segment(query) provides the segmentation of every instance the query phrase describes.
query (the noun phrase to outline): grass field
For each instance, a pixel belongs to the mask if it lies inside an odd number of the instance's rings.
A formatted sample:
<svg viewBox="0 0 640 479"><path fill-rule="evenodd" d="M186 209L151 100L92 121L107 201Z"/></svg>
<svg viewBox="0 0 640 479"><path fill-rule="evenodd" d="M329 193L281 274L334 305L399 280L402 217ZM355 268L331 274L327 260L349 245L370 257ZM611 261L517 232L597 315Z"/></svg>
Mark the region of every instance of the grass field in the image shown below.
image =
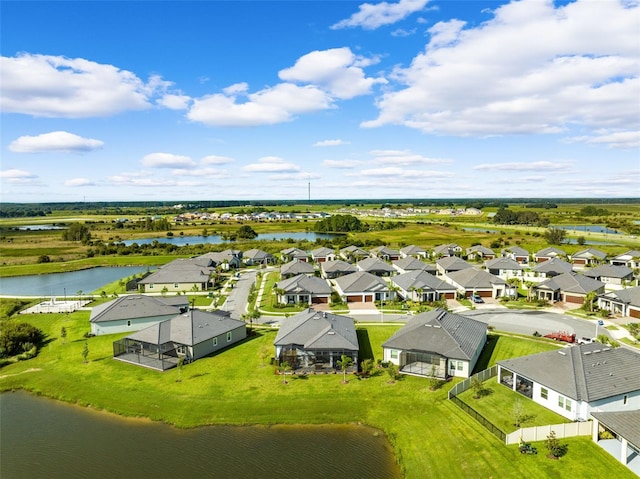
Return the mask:
<svg viewBox="0 0 640 479"><path fill-rule="evenodd" d="M49 342L34 359L4 367L0 372L0 389L4 391L21 388L34 393L127 416L145 417L183 427L219 424L301 424L364 423L378 428L384 432L392 444L398 460L407 479L470 477L517 478L633 477L631 473L587 438L568 439L569 454L558 461L550 461L543 455L522 457L514 446L505 446L446 398L449 384L435 391L430 390L428 382L421 378L405 377L391 384L383 370L376 370L375 376L365 380L350 375L348 384L343 384L341 375L313 375L304 380L292 376L285 386L272 368L259 357L262 348L272 349L275 330L259 330L257 335L234 347L186 366L178 383L178 370L161 373L112 360L112 342L122 335L94 337L87 340L89 350L88 363L83 362L84 333L89 330L87 311L65 315L51 314L19 317L35 324L47 333ZM491 336L491 344L482 360L488 365L500 359L545 350L553 346L546 343L502 336ZM381 357L381 344L397 330L399 324L360 328L363 354ZM66 343L59 336L63 325L67 331Z"/></svg>

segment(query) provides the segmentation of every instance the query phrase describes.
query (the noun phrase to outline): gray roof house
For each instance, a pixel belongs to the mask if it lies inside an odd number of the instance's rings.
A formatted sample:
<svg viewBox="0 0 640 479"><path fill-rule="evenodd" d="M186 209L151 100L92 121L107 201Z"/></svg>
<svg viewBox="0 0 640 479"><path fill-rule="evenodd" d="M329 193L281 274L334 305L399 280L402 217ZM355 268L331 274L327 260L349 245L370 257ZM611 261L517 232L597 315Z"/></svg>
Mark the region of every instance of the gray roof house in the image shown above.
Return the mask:
<svg viewBox="0 0 640 479"><path fill-rule="evenodd" d="M593 440L639 476L640 476L640 409L632 411L604 412L592 412L591 415L594 421L593 428ZM612 433L613 439L599 439L599 433L602 429Z"/></svg>
<svg viewBox="0 0 640 479"><path fill-rule="evenodd" d="M550 278L565 273L569 273L573 272L573 265L558 257L554 257L537 264L532 270L535 277L542 278Z"/></svg>
<svg viewBox="0 0 640 479"><path fill-rule="evenodd" d="M239 268L242 264L242 252L238 250L233 250L231 249L220 252L209 252L198 257L200 258L209 259L215 267L219 267L224 270L228 270L232 268Z"/></svg>
<svg viewBox="0 0 640 479"><path fill-rule="evenodd" d="M552 302L560 301L566 303L583 304L587 294L594 292L598 294L604 293L605 284L597 280L580 274L572 273L564 273L539 283L533 287L534 293L538 298Z"/></svg>
<svg viewBox="0 0 640 479"><path fill-rule="evenodd" d="M271 254L262 250L258 249L251 249L243 253L243 262L247 265L270 264L275 262L275 257Z"/></svg>
<svg viewBox="0 0 640 479"><path fill-rule="evenodd" d="M505 280L483 270L472 268L461 270L448 273L445 277L446 281L455 286L460 294L469 297L474 294L487 298L499 298L503 296L511 296L514 292L512 287L507 284Z"/></svg>
<svg viewBox="0 0 640 479"><path fill-rule="evenodd" d="M329 304L332 289L326 280L318 277L301 274L281 281L276 284L277 289L282 290L278 295L278 302L284 304L295 304L304 303L309 305L316 304Z"/></svg>
<svg viewBox="0 0 640 479"><path fill-rule="evenodd" d="M303 274L310 276L314 275L316 270L312 264L307 262L295 260L290 262L282 264L280 268L281 272L281 277L283 279Z"/></svg>
<svg viewBox="0 0 640 479"><path fill-rule="evenodd" d="M454 256L462 253L462 247L455 243L440 245L433 248L433 256L437 257L441 257Z"/></svg>
<svg viewBox="0 0 640 479"><path fill-rule="evenodd" d="M320 247L311 251L311 256L313 260L318 263L321 263L329 261L334 261L337 256L333 249L325 247Z"/></svg>
<svg viewBox="0 0 640 479"><path fill-rule="evenodd" d="M385 300L392 298L388 284L380 277L367 272L359 271L335 279L335 286L338 293L345 302L371 302Z"/></svg>
<svg viewBox="0 0 640 479"><path fill-rule="evenodd" d="M447 256L440 258L436 261L436 266L438 274L445 275L451 272L458 271L474 267L473 265L462 259L456 256Z"/></svg>
<svg viewBox="0 0 640 479"><path fill-rule="evenodd" d="M628 411L640 409L640 354L624 347L612 349L600 343L576 345L552 351L507 360L499 361L498 381L549 409L571 420L587 420L592 411Z"/></svg>
<svg viewBox="0 0 640 479"><path fill-rule="evenodd" d="M348 246L341 249L339 255L344 259L351 262L356 261L360 259L365 258L370 256L369 252L363 249L356 246Z"/></svg>
<svg viewBox="0 0 640 479"><path fill-rule="evenodd" d="M407 300L423 302L430 302L442 299L455 299L457 290L456 287L425 271L411 271L392 277L390 282L398 288L398 293L403 299Z"/></svg>
<svg viewBox="0 0 640 479"><path fill-rule="evenodd" d="M374 248L370 252L372 257L380 258L385 261L394 261L400 259L400 252L394 249L392 249L386 246L379 246Z"/></svg>
<svg viewBox="0 0 640 479"><path fill-rule="evenodd" d="M392 267L400 273L405 273L411 271L427 271L435 275L437 270L435 264L426 263L421 260L411 256L408 256L392 262Z"/></svg>
<svg viewBox="0 0 640 479"><path fill-rule="evenodd" d="M135 294L123 296L97 306L92 309L90 317L91 333L95 335L112 334L139 330L173 317L189 307L189 301L187 295L182 295L167 297L155 297Z"/></svg>
<svg viewBox="0 0 640 479"><path fill-rule="evenodd" d="M640 319L640 287L635 287L607 292L598 296L598 304L599 308L608 310L613 314L636 319Z"/></svg>
<svg viewBox="0 0 640 479"><path fill-rule="evenodd" d="M499 257L485 262L485 267L488 272L505 280L513 277L522 278L524 274L524 269L522 265L514 259L507 257Z"/></svg>
<svg viewBox="0 0 640 479"><path fill-rule="evenodd" d="M613 265L621 265L626 266L632 268L640 268L640 250L630 250L611 259L610 262Z"/></svg>
<svg viewBox="0 0 640 479"><path fill-rule="evenodd" d="M510 258L516 261L521 264L529 264L529 251L525 249L518 246L511 246L502 250L502 256Z"/></svg>
<svg viewBox="0 0 640 479"><path fill-rule="evenodd" d="M402 248L399 251L402 258L412 257L417 258L426 258L428 253L424 248L414 245L410 245Z"/></svg>
<svg viewBox="0 0 640 479"><path fill-rule="evenodd" d="M626 266L603 264L593 268L585 270L581 273L587 276L599 280L606 284L622 285L630 281L634 280L634 271Z"/></svg>
<svg viewBox="0 0 640 479"><path fill-rule="evenodd" d="M290 247L292 248L287 248L280 251L281 254L284 261L291 261L296 260L302 262L306 262L309 260L309 256L307 252L295 247Z"/></svg>
<svg viewBox="0 0 640 479"><path fill-rule="evenodd" d="M211 276L215 270L215 266L202 266L204 260L207 264L212 264L208 259L196 258L194 259L178 259L164 265L154 272L142 279L138 280L138 288L140 292L179 292L196 290L201 291L205 291L212 286Z"/></svg>
<svg viewBox="0 0 640 479"><path fill-rule="evenodd" d="M166 320L150 326L113 343L115 359L162 371L176 366L181 356L186 362L191 362L230 346L246 338L246 322L232 319L230 313L221 311L208 312L192 309Z"/></svg>
<svg viewBox="0 0 640 479"><path fill-rule="evenodd" d="M389 276L396 272L396 270L394 267L378 258L366 258L357 262L356 267L357 271L363 271L380 276Z"/></svg>
<svg viewBox="0 0 640 479"><path fill-rule="evenodd" d="M567 253L562 249L551 246L552 247L547 247L540 250L534 254L534 260L539 263L549 260L553 258L566 257Z"/></svg>
<svg viewBox="0 0 640 479"><path fill-rule="evenodd" d="M470 376L486 342L487 324L458 314L454 314L438 308L431 311L412 316L405 325L383 344L383 360L391 362L399 366L401 372L422 376L434 376L442 378L453 376L466 378Z"/></svg>
<svg viewBox="0 0 640 479"><path fill-rule="evenodd" d="M570 258L573 264L577 267L587 267L594 266L600 264L606 260L607 256L605 252L598 250L594 248L590 248L577 252L571 255Z"/></svg>
<svg viewBox="0 0 640 479"><path fill-rule="evenodd" d="M356 267L352 264L342 260L336 260L334 261L329 261L321 263L320 266L321 276L327 279L334 279L341 276L355 272L356 272Z"/></svg>
<svg viewBox="0 0 640 479"><path fill-rule="evenodd" d="M337 369L337 363L343 354L353 359L354 366L351 370L357 370L359 345L354 322L352 318L325 312L320 312L310 308L287 319L282 323L274 342L275 350L275 356L278 362L287 362L292 369L298 371L318 371L325 372Z"/></svg>
<svg viewBox="0 0 640 479"><path fill-rule="evenodd" d="M466 249L466 255L469 260L476 260L483 259L490 260L496 257L496 253L491 249L487 247L480 245L476 245Z"/></svg>

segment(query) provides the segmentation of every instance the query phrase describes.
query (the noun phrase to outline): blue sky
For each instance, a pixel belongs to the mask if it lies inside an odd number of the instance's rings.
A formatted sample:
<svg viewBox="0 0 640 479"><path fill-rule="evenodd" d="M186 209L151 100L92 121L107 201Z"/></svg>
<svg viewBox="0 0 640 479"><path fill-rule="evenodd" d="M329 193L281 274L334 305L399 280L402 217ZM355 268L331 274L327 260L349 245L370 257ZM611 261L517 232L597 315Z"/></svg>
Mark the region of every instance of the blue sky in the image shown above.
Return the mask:
<svg viewBox="0 0 640 479"><path fill-rule="evenodd" d="M513 1L392 0L387 2L315 1L51 1L2 1L0 28L1 193L3 202L306 199L310 182L312 199L554 197L640 197L640 8L637 0Z"/></svg>

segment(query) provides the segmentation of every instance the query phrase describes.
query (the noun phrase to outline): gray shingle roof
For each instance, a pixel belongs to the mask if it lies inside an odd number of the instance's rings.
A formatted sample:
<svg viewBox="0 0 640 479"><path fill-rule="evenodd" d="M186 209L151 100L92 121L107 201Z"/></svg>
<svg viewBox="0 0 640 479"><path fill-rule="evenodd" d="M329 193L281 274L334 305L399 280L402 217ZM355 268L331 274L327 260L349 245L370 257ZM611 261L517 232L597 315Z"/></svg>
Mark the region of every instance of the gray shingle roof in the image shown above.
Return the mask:
<svg viewBox="0 0 640 479"><path fill-rule="evenodd" d="M633 278L633 270L625 266L614 265L608 264L604 264L594 268L583 271L583 275L593 278L600 278L602 277L623 279L622 278Z"/></svg>
<svg viewBox="0 0 640 479"><path fill-rule="evenodd" d="M288 293L299 293L322 294L331 294L332 290L326 280L313 276L311 277L301 274L291 278L278 282L276 286Z"/></svg>
<svg viewBox="0 0 640 479"><path fill-rule="evenodd" d="M466 253L467 255L475 253L480 253L484 255L495 255L495 252L491 249L487 247L480 245L476 245L466 249Z"/></svg>
<svg viewBox="0 0 640 479"><path fill-rule="evenodd" d="M323 257L325 257L331 255L335 255L334 250L326 247L319 247L319 248L312 250L311 253L314 258Z"/></svg>
<svg viewBox="0 0 640 479"><path fill-rule="evenodd" d="M447 256L449 257L444 257L437 260L436 263L446 271L457 271L473 267L470 263L458 257L454 256Z"/></svg>
<svg viewBox="0 0 640 479"><path fill-rule="evenodd" d="M168 316L180 313L180 307L188 307L188 300L187 296L172 297L167 299L142 295L127 295L118 298L93 308L90 317L90 322L96 323L151 317Z"/></svg>
<svg viewBox="0 0 640 479"><path fill-rule="evenodd" d="M305 349L332 349L358 351L359 345L353 319L348 317L329 313L316 311L310 308L284 321L281 326L274 342L275 347L293 344L300 345Z"/></svg>
<svg viewBox="0 0 640 479"><path fill-rule="evenodd" d="M553 247L546 247L533 254L536 258L541 257L548 257L565 256L567 255L565 251L559 248Z"/></svg>
<svg viewBox="0 0 640 479"><path fill-rule="evenodd" d="M594 248L590 248L583 250L572 255L571 256L572 259L579 258L590 259L595 258L600 260L604 260L607 256L605 252L598 250Z"/></svg>
<svg viewBox="0 0 640 479"><path fill-rule="evenodd" d="M523 268L521 264L511 258L505 257L499 257L494 259L486 261L485 265L487 269L515 270L522 270Z"/></svg>
<svg viewBox="0 0 640 479"><path fill-rule="evenodd" d="M378 258L367 258L360 260L357 264L357 268L364 271L375 273L394 273L396 270L389 264L385 262Z"/></svg>
<svg viewBox="0 0 640 479"><path fill-rule="evenodd" d="M410 245L400 249L401 253L409 256L416 255L424 255L426 251L425 250L424 248L414 245Z"/></svg>
<svg viewBox="0 0 640 479"><path fill-rule="evenodd" d="M521 257L522 256L529 256L529 251L521 247L517 246L512 246L502 251L506 251L511 253L515 256Z"/></svg>
<svg viewBox="0 0 640 479"><path fill-rule="evenodd" d="M628 304L635 306L640 306L640 287L635 287L633 288L625 288L625 289L608 292L600 296L603 297L617 299L618 301L623 303Z"/></svg>
<svg viewBox="0 0 640 479"><path fill-rule="evenodd" d="M600 343L576 345L560 350L547 352L497 362L502 366L577 401L585 401L590 402L640 390L640 354L623 347L612 349Z"/></svg>
<svg viewBox="0 0 640 479"><path fill-rule="evenodd" d="M335 281L339 288L346 294L351 293L388 291L388 285L382 278L367 272L359 271L337 278Z"/></svg>
<svg viewBox="0 0 640 479"><path fill-rule="evenodd" d="M640 410L634 410L632 411L602 412L592 412L591 415L598 420L609 429L618 435L624 437L627 441L635 446L635 448L640 449Z"/></svg>
<svg viewBox="0 0 640 479"><path fill-rule="evenodd" d="M556 275L573 271L573 265L559 258L556 257L537 264L533 269L534 272L549 274L556 274Z"/></svg>
<svg viewBox="0 0 640 479"><path fill-rule="evenodd" d="M290 262L286 263L281 266L281 274L284 275L312 274L316 271L312 264L302 261L297 261L295 260Z"/></svg>
<svg viewBox="0 0 640 479"><path fill-rule="evenodd" d="M202 283L208 280L214 268L205 267L195 262L183 262L177 260L165 265L139 281L139 284L151 284L155 283L159 284L174 283Z"/></svg>
<svg viewBox="0 0 640 479"><path fill-rule="evenodd" d="M488 289L493 287L493 285L506 285L506 281L492 274L485 271L472 268L452 272L447 274L447 277L452 281L466 289L472 289L476 288L481 289Z"/></svg>
<svg viewBox="0 0 640 479"><path fill-rule="evenodd" d="M383 348L390 348L408 351L435 352L448 358L468 360L472 359L479 346L486 341L487 324L474 320L461 315L450 313L438 308L431 311L413 316L405 325L383 344Z"/></svg>
<svg viewBox="0 0 640 479"><path fill-rule="evenodd" d="M252 260L256 262L260 262L272 259L274 256L269 253L259 249L250 249L243 254L243 259L248 260L246 259Z"/></svg>
<svg viewBox="0 0 640 479"><path fill-rule="evenodd" d="M405 271L421 271L429 269L435 271L435 265L429 265L420 260L416 258L411 256L406 257L392 262L392 265L397 269Z"/></svg>
<svg viewBox="0 0 640 479"><path fill-rule="evenodd" d="M351 264L341 260L336 260L334 261L329 261L321 263L320 267L323 271L328 272L340 272L346 274L355 272L356 270L355 266Z"/></svg>
<svg viewBox="0 0 640 479"><path fill-rule="evenodd" d="M409 271L409 272L398 275L392 278L392 283L395 283L399 287L406 291L410 291L412 287L416 290L423 289L423 291L436 291L440 292L447 291L456 291L455 287L443 281L429 273L424 271Z"/></svg>
<svg viewBox="0 0 640 479"><path fill-rule="evenodd" d="M564 273L540 283L533 288L538 289L548 289L554 291L561 291L571 293L585 294L604 288L604 283L592 278L580 274L570 273Z"/></svg>

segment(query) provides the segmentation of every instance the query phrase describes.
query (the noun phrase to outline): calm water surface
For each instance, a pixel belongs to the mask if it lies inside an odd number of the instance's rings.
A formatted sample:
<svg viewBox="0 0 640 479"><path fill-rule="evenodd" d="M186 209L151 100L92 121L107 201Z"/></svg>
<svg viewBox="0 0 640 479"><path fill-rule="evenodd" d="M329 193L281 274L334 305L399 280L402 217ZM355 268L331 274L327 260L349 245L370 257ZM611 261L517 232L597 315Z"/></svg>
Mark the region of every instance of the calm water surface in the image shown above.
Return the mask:
<svg viewBox="0 0 640 479"><path fill-rule="evenodd" d="M122 243L128 246L136 242L138 245L151 244L155 241L162 243L169 243L178 246L201 244L212 244L231 243L232 241L223 239L218 235L200 236L197 235L193 236L182 236L147 238L143 238L139 239L122 241ZM301 240L315 241L318 239L332 239L339 235L325 233L305 232L286 232L284 233L271 233L259 234L254 240L283 240L290 239L298 241Z"/></svg>
<svg viewBox="0 0 640 479"><path fill-rule="evenodd" d="M205 477L220 479L279 479L297 477L308 479L346 478L351 479L399 479L401 475L386 439L368 428L355 426L265 427L234 427L220 426L181 430L166 425L122 418L20 392L0 394L2 440L0 444L0 470L2 479L45 478L72 478L110 479L118 477L143 479Z"/></svg>

